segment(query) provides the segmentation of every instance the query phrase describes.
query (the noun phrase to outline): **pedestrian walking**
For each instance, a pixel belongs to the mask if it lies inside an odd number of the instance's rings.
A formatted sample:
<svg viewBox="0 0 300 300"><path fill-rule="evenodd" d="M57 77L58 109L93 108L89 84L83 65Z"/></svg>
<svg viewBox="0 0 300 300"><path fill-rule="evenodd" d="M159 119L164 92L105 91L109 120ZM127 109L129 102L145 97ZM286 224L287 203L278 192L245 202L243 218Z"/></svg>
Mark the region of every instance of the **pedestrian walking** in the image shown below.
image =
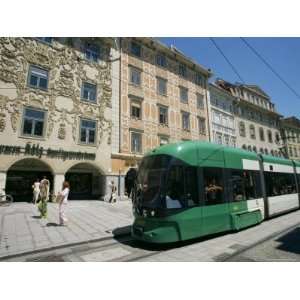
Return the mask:
<svg viewBox="0 0 300 300"><path fill-rule="evenodd" d="M114 181L111 181L110 187L111 189L111 193L109 201L111 203L116 202L117 194L117 188L114 183Z"/></svg>
<svg viewBox="0 0 300 300"><path fill-rule="evenodd" d="M33 185L32 184L33 192L33 203L36 204L37 204L39 198L40 190L40 182L38 178L37 178Z"/></svg>
<svg viewBox="0 0 300 300"><path fill-rule="evenodd" d="M40 187L39 185L40 191L40 201L38 207L39 210L42 218L46 218L47 216L47 203L49 199L50 182L49 181L46 177L45 175L40 183Z"/></svg>
<svg viewBox="0 0 300 300"><path fill-rule="evenodd" d="M65 224L69 221L68 220L66 216L66 210L68 201L68 197L70 190L70 186L68 181L64 181L63 184L62 191L58 194L59 212L59 224L62 226L67 225Z"/></svg>

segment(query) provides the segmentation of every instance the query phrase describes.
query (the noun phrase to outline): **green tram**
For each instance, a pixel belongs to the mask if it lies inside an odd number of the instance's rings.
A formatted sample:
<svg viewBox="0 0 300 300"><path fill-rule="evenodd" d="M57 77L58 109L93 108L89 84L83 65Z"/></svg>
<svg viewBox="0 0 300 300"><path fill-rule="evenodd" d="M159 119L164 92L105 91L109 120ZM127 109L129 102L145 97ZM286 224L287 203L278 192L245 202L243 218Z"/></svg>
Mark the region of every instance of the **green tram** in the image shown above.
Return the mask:
<svg viewBox="0 0 300 300"><path fill-rule="evenodd" d="M299 209L300 197L300 163L286 159L265 155L261 155L243 150L199 141L189 141L165 145L155 149L144 156L140 165L132 195L135 220L132 227L132 236L136 239L154 243L166 243L186 240L226 231L239 230L259 223L266 219L294 210Z"/></svg>

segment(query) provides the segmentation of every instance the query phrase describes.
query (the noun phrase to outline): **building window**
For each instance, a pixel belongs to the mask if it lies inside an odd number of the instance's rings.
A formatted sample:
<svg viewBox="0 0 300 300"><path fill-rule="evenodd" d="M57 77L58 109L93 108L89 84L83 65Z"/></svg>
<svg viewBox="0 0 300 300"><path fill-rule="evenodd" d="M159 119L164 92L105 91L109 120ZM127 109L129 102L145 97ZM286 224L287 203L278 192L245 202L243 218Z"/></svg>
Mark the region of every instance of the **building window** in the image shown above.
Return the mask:
<svg viewBox="0 0 300 300"><path fill-rule="evenodd" d="M166 125L168 125L168 111L167 107L159 106L159 124Z"/></svg>
<svg viewBox="0 0 300 300"><path fill-rule="evenodd" d="M185 130L189 131L190 129L190 114L186 112L182 112L182 129Z"/></svg>
<svg viewBox="0 0 300 300"><path fill-rule="evenodd" d="M216 143L221 145L223 143L222 138L222 134L220 133L216 133Z"/></svg>
<svg viewBox="0 0 300 300"><path fill-rule="evenodd" d="M166 56L163 54L157 54L156 57L156 64L160 66L165 68L167 65L166 60Z"/></svg>
<svg viewBox="0 0 300 300"><path fill-rule="evenodd" d="M183 64L179 64L179 75L183 77L187 77L187 69L185 65Z"/></svg>
<svg viewBox="0 0 300 300"><path fill-rule="evenodd" d="M265 140L264 133L264 131L262 127L261 128L260 126L259 131L260 140L263 141Z"/></svg>
<svg viewBox="0 0 300 300"><path fill-rule="evenodd" d="M142 85L141 84L141 71L139 69L132 67L130 67L130 82L135 85L138 86Z"/></svg>
<svg viewBox="0 0 300 300"><path fill-rule="evenodd" d="M85 46L85 58L90 61L97 62L100 56L100 51L99 46L94 44L86 43Z"/></svg>
<svg viewBox="0 0 300 300"><path fill-rule="evenodd" d="M162 137L161 135L160 140L160 146L165 145L169 143L169 141L167 137Z"/></svg>
<svg viewBox="0 0 300 300"><path fill-rule="evenodd" d="M257 138L256 137L255 133L255 129L254 125L250 125L249 127L250 133L250 137L253 139Z"/></svg>
<svg viewBox="0 0 300 300"><path fill-rule="evenodd" d="M205 119L203 118L198 117L198 121L199 133L201 134L205 134L206 132L206 128Z"/></svg>
<svg viewBox="0 0 300 300"><path fill-rule="evenodd" d="M45 113L44 111L29 108L25 108L24 110L23 119L23 123L22 134L26 136L39 137L43 137L44 133Z"/></svg>
<svg viewBox="0 0 300 300"><path fill-rule="evenodd" d="M132 54L136 56L141 57L141 45L139 45L139 44L135 42L131 42L131 45L130 50L131 54Z"/></svg>
<svg viewBox="0 0 300 300"><path fill-rule="evenodd" d="M203 76L199 73L196 73L195 76L195 83L198 85L203 87L204 85L204 80Z"/></svg>
<svg viewBox="0 0 300 300"><path fill-rule="evenodd" d="M137 132L131 132L131 152L134 153L142 153L142 134Z"/></svg>
<svg viewBox="0 0 300 300"><path fill-rule="evenodd" d="M197 109L204 109L204 96L201 94L197 93L196 95L197 99L196 102L197 100Z"/></svg>
<svg viewBox="0 0 300 300"><path fill-rule="evenodd" d="M83 82L82 87L81 93L81 97L83 100L91 102L96 103L96 85L85 82Z"/></svg>
<svg viewBox="0 0 300 300"><path fill-rule="evenodd" d="M53 38L51 37L39 37L35 38L38 39L40 41L48 44L52 44L52 42Z"/></svg>
<svg viewBox="0 0 300 300"><path fill-rule="evenodd" d="M239 125L239 130L240 136L245 137L246 137L245 125L244 122L240 122Z"/></svg>
<svg viewBox="0 0 300 300"><path fill-rule="evenodd" d="M28 84L29 86L35 88L44 89L42 90L47 90L48 84L48 71L44 69L35 66L31 66L29 67Z"/></svg>
<svg viewBox="0 0 300 300"><path fill-rule="evenodd" d="M96 140L96 121L91 120L81 119L80 122L80 142L86 144L95 144Z"/></svg>
<svg viewBox="0 0 300 300"><path fill-rule="evenodd" d="M253 151L257 153L257 147L255 146L253 146Z"/></svg>
<svg viewBox="0 0 300 300"><path fill-rule="evenodd" d="M160 95L165 95L163 96L167 95L167 80L163 79L164 78L157 77L157 93Z"/></svg>
<svg viewBox="0 0 300 300"><path fill-rule="evenodd" d="M227 147L228 146L230 145L229 140L229 136L228 135L224 135L224 143Z"/></svg>
<svg viewBox="0 0 300 300"><path fill-rule="evenodd" d="M276 143L279 143L280 139L279 133L277 131L275 134L275 139Z"/></svg>
<svg viewBox="0 0 300 300"><path fill-rule="evenodd" d="M269 143L273 143L272 133L269 129L268 131L268 139Z"/></svg>
<svg viewBox="0 0 300 300"><path fill-rule="evenodd" d="M131 117L133 118L140 119L141 121L142 117L142 110L141 103L140 101L136 101L132 100L131 103Z"/></svg>
<svg viewBox="0 0 300 300"><path fill-rule="evenodd" d="M180 101L183 103L187 104L188 102L188 89L183 87L179 87L180 91Z"/></svg>

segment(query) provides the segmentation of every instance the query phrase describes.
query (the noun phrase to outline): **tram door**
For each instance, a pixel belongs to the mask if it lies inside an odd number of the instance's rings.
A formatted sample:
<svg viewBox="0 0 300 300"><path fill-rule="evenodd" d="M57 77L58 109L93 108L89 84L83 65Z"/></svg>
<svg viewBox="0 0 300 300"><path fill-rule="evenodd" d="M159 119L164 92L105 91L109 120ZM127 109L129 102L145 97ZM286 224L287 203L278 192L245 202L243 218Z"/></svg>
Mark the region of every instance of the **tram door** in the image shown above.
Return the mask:
<svg viewBox="0 0 300 300"><path fill-rule="evenodd" d="M224 231L230 229L230 225L229 206L226 200L224 190L225 190L224 179L224 173L222 168L203 168L203 180L204 202L202 208L202 232L205 234L210 234Z"/></svg>

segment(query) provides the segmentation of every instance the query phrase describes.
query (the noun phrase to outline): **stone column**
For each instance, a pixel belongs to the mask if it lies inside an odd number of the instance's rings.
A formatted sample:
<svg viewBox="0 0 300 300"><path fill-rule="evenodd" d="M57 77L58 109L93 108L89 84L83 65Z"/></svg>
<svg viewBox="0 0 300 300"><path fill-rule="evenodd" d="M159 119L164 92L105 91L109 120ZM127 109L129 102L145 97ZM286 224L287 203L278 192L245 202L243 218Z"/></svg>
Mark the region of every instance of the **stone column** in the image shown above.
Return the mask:
<svg viewBox="0 0 300 300"><path fill-rule="evenodd" d="M65 179L65 175L63 174L55 174L54 177L54 187L53 192L55 196L62 190L62 185Z"/></svg>
<svg viewBox="0 0 300 300"><path fill-rule="evenodd" d="M3 194L5 194L5 191L4 190L6 185L6 181L7 173L2 171L0 171L0 195Z"/></svg>

